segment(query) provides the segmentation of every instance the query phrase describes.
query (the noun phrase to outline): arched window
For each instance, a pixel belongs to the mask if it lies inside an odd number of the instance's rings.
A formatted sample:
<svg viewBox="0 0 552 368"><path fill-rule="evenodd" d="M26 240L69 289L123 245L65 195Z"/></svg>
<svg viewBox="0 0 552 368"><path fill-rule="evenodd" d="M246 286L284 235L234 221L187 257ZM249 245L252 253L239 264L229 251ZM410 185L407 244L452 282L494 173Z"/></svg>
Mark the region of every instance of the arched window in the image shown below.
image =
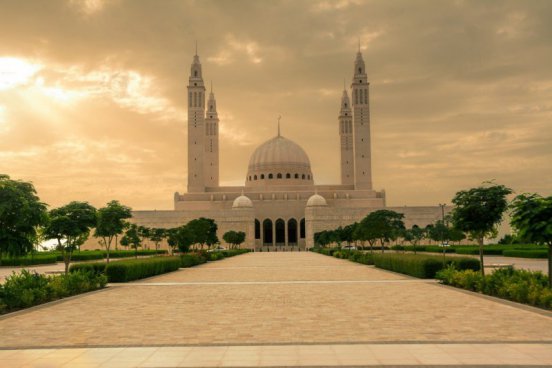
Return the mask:
<svg viewBox="0 0 552 368"><path fill-rule="evenodd" d="M277 245L284 245L285 243L285 221L281 218L276 220L275 225L275 238Z"/></svg>
<svg viewBox="0 0 552 368"><path fill-rule="evenodd" d="M362 68L359 67L358 69L358 73L361 74L362 74Z"/></svg>
<svg viewBox="0 0 552 368"><path fill-rule="evenodd" d="M282 178L282 174L280 173L278 173L277 176L278 179L281 179Z"/></svg>
<svg viewBox="0 0 552 368"><path fill-rule="evenodd" d="M286 179L287 179L291 178L291 174L289 173L286 174Z"/></svg>
<svg viewBox="0 0 552 368"><path fill-rule="evenodd" d="M299 178L299 174L296 173L294 176L295 179L298 179Z"/></svg>
<svg viewBox="0 0 552 368"><path fill-rule="evenodd" d="M251 176L249 176L248 180L251 181Z"/></svg>
<svg viewBox="0 0 552 368"><path fill-rule="evenodd" d="M197 70L195 70L194 73L194 77L197 77Z"/></svg>
<svg viewBox="0 0 552 368"><path fill-rule="evenodd" d="M289 220L287 224L288 228L288 243L289 245L293 245L297 243L297 221L293 218Z"/></svg>
<svg viewBox="0 0 552 368"><path fill-rule="evenodd" d="M257 175L254 175L254 180L257 180Z"/></svg>
<svg viewBox="0 0 552 368"><path fill-rule="evenodd" d="M311 178L309 173L308 178L309 181Z"/></svg>
<svg viewBox="0 0 552 368"><path fill-rule="evenodd" d="M271 172L268 176L268 179L273 179L273 175Z"/></svg>
<svg viewBox="0 0 552 368"><path fill-rule="evenodd" d="M305 175L303 173L302 177L303 181L305 179Z"/></svg>
<svg viewBox="0 0 552 368"><path fill-rule="evenodd" d="M300 220L300 238L303 239L305 238L305 220L304 218Z"/></svg>
<svg viewBox="0 0 552 368"><path fill-rule="evenodd" d="M264 179L265 178L264 174L261 174L260 177L260 179Z"/></svg>
<svg viewBox="0 0 552 368"><path fill-rule="evenodd" d="M263 222L263 244L266 245L273 245L273 225L271 220L266 218Z"/></svg>

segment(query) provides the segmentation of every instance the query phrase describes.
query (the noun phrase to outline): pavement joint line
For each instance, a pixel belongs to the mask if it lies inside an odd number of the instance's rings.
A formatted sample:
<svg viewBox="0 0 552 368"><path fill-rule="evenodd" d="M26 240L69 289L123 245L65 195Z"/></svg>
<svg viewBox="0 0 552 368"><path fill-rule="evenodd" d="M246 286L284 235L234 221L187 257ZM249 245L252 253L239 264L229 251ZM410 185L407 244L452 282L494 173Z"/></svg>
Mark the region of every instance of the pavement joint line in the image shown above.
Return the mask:
<svg viewBox="0 0 552 368"><path fill-rule="evenodd" d="M391 340L387 341L375 340L367 341L339 341L317 342L278 342L256 343L224 343L202 344L137 344L105 345L90 345L86 344L74 345L31 346L9 347L0 347L0 351L13 350L22 350L35 349L40 350L47 349L81 349L85 348L90 349L119 348L143 348L150 347L154 348L167 347L203 347L207 348L214 347L259 347L282 346L336 346L359 345L444 345L495 345L499 344L510 345L551 345L552 350L552 340L525 340L489 340L485 341L477 340L470 340L442 341L438 340L416 341L407 340L403 341Z"/></svg>
<svg viewBox="0 0 552 368"><path fill-rule="evenodd" d="M183 282L161 282L127 283L110 283L109 286L119 287L138 286L178 286L201 285L268 285L273 284L277 285L296 284L346 284L385 283L426 283L433 284L438 282L436 280L426 279L407 279L403 280L303 280L281 281L227 281Z"/></svg>

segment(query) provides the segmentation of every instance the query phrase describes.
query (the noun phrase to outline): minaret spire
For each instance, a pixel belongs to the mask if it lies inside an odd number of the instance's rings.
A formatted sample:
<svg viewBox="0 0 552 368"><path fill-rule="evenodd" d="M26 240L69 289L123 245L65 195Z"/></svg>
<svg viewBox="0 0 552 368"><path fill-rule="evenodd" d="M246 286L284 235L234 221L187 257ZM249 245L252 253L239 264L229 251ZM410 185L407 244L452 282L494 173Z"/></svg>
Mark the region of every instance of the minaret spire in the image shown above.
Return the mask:
<svg viewBox="0 0 552 368"><path fill-rule="evenodd" d="M277 121L278 119L278 137L280 137L280 123L281 115L279 115Z"/></svg>
<svg viewBox="0 0 552 368"><path fill-rule="evenodd" d="M195 44L195 56L198 56L198 44L196 39Z"/></svg>

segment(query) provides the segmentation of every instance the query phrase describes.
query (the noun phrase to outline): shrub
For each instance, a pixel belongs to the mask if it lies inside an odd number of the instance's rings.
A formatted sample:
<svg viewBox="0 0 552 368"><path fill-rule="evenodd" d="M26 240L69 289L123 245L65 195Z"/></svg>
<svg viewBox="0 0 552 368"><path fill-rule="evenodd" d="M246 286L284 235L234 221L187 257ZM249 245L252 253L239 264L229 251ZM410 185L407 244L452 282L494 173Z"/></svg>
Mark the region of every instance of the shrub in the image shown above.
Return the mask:
<svg viewBox="0 0 552 368"><path fill-rule="evenodd" d="M127 282L169 272L174 271L180 268L181 262L180 258L175 256L176 257L156 257L144 259L127 260L108 263L105 268L105 272L108 278L109 282Z"/></svg>
<svg viewBox="0 0 552 368"><path fill-rule="evenodd" d="M449 285L498 297L518 302L545 308L552 309L552 290L548 287L547 278L543 273L524 270L517 270L511 267L496 270L490 274L483 277L478 273L471 270L456 270L453 266L441 271L437 274L437 278L443 283Z"/></svg>
<svg viewBox="0 0 552 368"><path fill-rule="evenodd" d="M504 251L503 250L502 255L508 257L533 258L547 258L548 256L548 251L545 249L509 249Z"/></svg>
<svg viewBox="0 0 552 368"><path fill-rule="evenodd" d="M84 271L91 272L95 274L100 274L105 273L105 268L107 263L103 262L92 262L90 263L84 263L72 264L70 267L69 271L71 272L75 272Z"/></svg>
<svg viewBox="0 0 552 368"><path fill-rule="evenodd" d="M105 259L107 256L107 252L104 250L86 250L82 251L77 251L72 254L72 261L84 261L101 259ZM135 256L135 250L110 250L110 258L129 258ZM167 250L151 250L144 249L136 251L137 256L153 256L159 254L167 254ZM57 255L57 261L63 261L63 257L60 252L55 251L50 253Z"/></svg>
<svg viewBox="0 0 552 368"><path fill-rule="evenodd" d="M47 276L26 270L22 270L19 274L14 273L6 278L4 284L0 285L0 313L4 313L33 306L57 299L98 289L105 287L107 280L105 276L83 271L76 272L65 275Z"/></svg>
<svg viewBox="0 0 552 368"><path fill-rule="evenodd" d="M373 254L372 256L375 266L381 268L409 275L420 278L434 278L437 272L444 268L443 260L440 256L426 255L402 254ZM454 264L457 268L464 267L473 270L479 270L479 261L471 258L465 258L455 257L452 259L447 259L447 264Z"/></svg>
<svg viewBox="0 0 552 368"><path fill-rule="evenodd" d="M181 267L186 268L201 264L206 262L208 260L200 254L196 253L190 253L186 254L180 255Z"/></svg>
<svg viewBox="0 0 552 368"><path fill-rule="evenodd" d="M0 265L3 266L24 266L31 265L48 264L52 264L56 263L57 259L56 255L48 253L39 253L32 255L27 255L23 257L15 258L2 258Z"/></svg>

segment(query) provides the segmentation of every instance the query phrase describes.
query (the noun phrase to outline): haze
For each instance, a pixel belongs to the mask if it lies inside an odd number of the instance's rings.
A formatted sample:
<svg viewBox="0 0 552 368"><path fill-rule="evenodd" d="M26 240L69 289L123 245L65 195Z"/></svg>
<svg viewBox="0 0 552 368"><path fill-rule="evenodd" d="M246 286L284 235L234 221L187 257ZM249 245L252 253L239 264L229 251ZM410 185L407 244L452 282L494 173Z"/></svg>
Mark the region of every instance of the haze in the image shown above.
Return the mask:
<svg viewBox="0 0 552 368"><path fill-rule="evenodd" d="M34 183L42 200L55 207L73 200L86 200L98 207L115 198L135 209L172 209L172 193L186 191L186 86L196 40L206 82L213 81L221 123L221 185L243 185L249 157L257 146L276 134L277 115L281 115L282 135L300 144L310 157L316 184L339 183L338 112L344 81L349 85L359 38L371 86L372 148L374 188L386 188L388 205L432 205L449 202L455 192L492 179L517 191L551 194L552 183L552 1L136 1L1 1L0 11L0 172Z"/></svg>

